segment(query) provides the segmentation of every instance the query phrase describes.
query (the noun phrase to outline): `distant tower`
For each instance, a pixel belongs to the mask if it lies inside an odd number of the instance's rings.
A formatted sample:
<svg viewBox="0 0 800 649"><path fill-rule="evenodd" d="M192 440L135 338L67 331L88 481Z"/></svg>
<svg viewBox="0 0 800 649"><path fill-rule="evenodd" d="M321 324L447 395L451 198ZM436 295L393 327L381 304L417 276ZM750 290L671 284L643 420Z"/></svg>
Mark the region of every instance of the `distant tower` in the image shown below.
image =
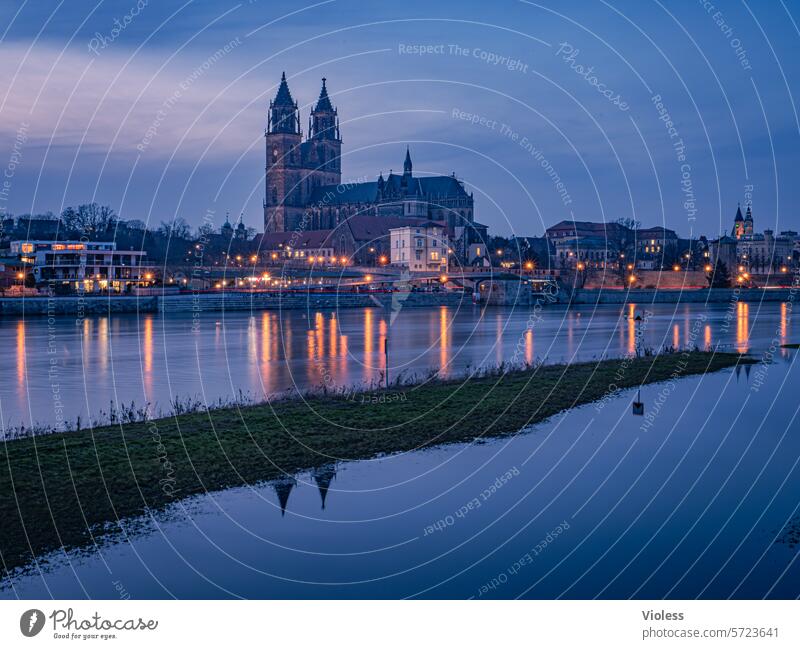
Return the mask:
<svg viewBox="0 0 800 649"><path fill-rule="evenodd" d="M734 225L732 231L732 236L737 239L741 238L744 234L745 230L744 220L741 211L740 206L741 205L737 206L737 210L734 221Z"/></svg>
<svg viewBox="0 0 800 649"><path fill-rule="evenodd" d="M401 188L404 193L408 193L409 188L411 184L413 167L410 155L410 150L408 145L404 162L404 168L403 175L401 179Z"/></svg>
<svg viewBox="0 0 800 649"><path fill-rule="evenodd" d="M315 181L318 185L341 184L341 143L337 109L333 107L328 94L326 84L326 79L322 77L322 86L318 100L310 115L309 124L309 162L314 171Z"/></svg>
<svg viewBox="0 0 800 649"><path fill-rule="evenodd" d="M233 227L229 220L229 212L226 211L226 221L221 227L220 231L225 239L230 239L233 235Z"/></svg>
<svg viewBox="0 0 800 649"><path fill-rule="evenodd" d="M294 229L302 218L303 208L300 196L300 184L303 176L300 149L302 135L300 127L299 109L289 90L284 72L276 97L270 103L267 129L265 133L266 145L266 169L265 180L264 225L265 232L286 231Z"/></svg>
<svg viewBox="0 0 800 649"><path fill-rule="evenodd" d="M744 221L744 236L752 236L754 231L753 224L753 218L751 208L752 207L748 206L746 211L746 215Z"/></svg>

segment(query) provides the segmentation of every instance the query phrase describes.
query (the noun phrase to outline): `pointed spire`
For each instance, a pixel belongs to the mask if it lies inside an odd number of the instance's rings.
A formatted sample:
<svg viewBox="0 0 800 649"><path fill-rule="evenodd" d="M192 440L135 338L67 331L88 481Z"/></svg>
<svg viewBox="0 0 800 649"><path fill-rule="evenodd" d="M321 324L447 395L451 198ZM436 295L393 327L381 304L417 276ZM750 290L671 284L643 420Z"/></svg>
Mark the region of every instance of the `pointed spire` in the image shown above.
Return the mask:
<svg viewBox="0 0 800 649"><path fill-rule="evenodd" d="M282 73L281 82L276 97L273 103L277 106L294 106L294 101L291 95L286 78L285 72Z"/></svg>
<svg viewBox="0 0 800 649"><path fill-rule="evenodd" d="M333 112L334 110L327 91L326 84L326 79L324 76L322 79L322 86L319 97L318 101L314 109L314 112Z"/></svg>
<svg viewBox="0 0 800 649"><path fill-rule="evenodd" d="M407 145L407 149L404 164L404 175L412 175L412 164L410 154L410 149Z"/></svg>
<svg viewBox="0 0 800 649"><path fill-rule="evenodd" d="M318 487L321 499L322 509L325 509L326 498L331 483L336 475L336 465L332 464L315 470L312 475Z"/></svg>
<svg viewBox="0 0 800 649"><path fill-rule="evenodd" d="M279 502L281 510L281 515L284 516L288 502L289 496L296 483L293 477L288 479L282 480L273 483L273 488L275 489Z"/></svg>
<svg viewBox="0 0 800 649"><path fill-rule="evenodd" d="M735 217L735 221L742 221L743 219L742 212L741 214L740 204L737 203L737 211Z"/></svg>

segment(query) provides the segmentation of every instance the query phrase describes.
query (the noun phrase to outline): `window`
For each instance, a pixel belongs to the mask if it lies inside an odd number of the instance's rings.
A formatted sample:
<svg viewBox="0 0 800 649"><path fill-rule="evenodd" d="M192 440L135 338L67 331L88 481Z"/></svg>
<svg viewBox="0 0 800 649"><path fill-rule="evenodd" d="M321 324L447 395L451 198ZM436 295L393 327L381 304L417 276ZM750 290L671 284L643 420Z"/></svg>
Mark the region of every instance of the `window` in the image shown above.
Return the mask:
<svg viewBox="0 0 800 649"><path fill-rule="evenodd" d="M418 248L422 248L424 244L423 243L423 239L419 238L417 238L416 241L416 247Z"/></svg>
<svg viewBox="0 0 800 649"><path fill-rule="evenodd" d="M417 261L421 261L422 250L417 250L415 251L416 259Z"/></svg>
<svg viewBox="0 0 800 649"><path fill-rule="evenodd" d="M439 259L439 253L436 251L432 251L431 254L431 260L436 261L440 260Z"/></svg>
<svg viewBox="0 0 800 649"><path fill-rule="evenodd" d="M279 201L278 200L277 188L273 187L272 190L272 203L275 204Z"/></svg>
<svg viewBox="0 0 800 649"><path fill-rule="evenodd" d="M273 165L277 163L278 159L278 151L277 147L273 148L272 155L272 163Z"/></svg>

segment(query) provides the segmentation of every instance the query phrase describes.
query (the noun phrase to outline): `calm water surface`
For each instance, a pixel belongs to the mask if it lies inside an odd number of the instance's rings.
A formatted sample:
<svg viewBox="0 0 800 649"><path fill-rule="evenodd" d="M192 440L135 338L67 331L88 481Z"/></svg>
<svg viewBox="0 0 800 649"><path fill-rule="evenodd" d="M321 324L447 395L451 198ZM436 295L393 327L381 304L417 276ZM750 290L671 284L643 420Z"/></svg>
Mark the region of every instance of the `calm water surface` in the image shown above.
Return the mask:
<svg viewBox="0 0 800 649"><path fill-rule="evenodd" d="M567 412L510 438L337 464L274 482L227 490L177 502L165 512L124 523L125 532L79 552L55 553L0 586L0 597L117 597L120 584L134 598L300 597L585 598L797 597L800 593L800 566L786 533L800 525L800 430L797 393L800 377L795 351L781 350L770 365L740 368L641 389L648 419L631 415L632 392ZM399 368L443 367L446 371L511 358L522 336L522 353L554 360L623 354L636 344L632 326L615 307L598 310L551 310L526 334L527 313L509 311L410 311L390 326L380 310L312 315L312 326L298 314L210 319L196 335L182 319L150 317L91 322L91 336L64 323L58 354L70 354L66 367L77 366L74 390L83 395L80 367L88 367L87 391L122 383L134 399L168 389L185 394L201 384L222 394L238 387L278 390L305 376L303 385L313 385L320 357L338 380L365 380L380 369L380 340L388 329L396 342L391 363ZM740 305L727 315L724 307L705 314L696 307L659 305L643 330L645 345L724 344L760 355L776 343L796 341L798 333L786 305ZM46 323L3 321L3 328L23 332L9 370L23 388L47 366L31 349L46 344ZM14 384L4 386L3 408L20 398Z"/></svg>
<svg viewBox="0 0 800 649"><path fill-rule="evenodd" d="M114 403L150 405L153 411L169 411L171 400L191 398L210 403L238 398L242 393L258 400L280 392L320 388L341 389L380 382L387 368L383 342L389 337L389 378L434 370L445 376L463 372L468 367L495 366L503 362L565 361L624 355L633 351L637 338L631 312L652 311L640 333L643 345L651 348L719 345L724 349L744 350L769 343L776 335L781 343L800 338L786 303L733 305L656 305L584 307L573 310L552 306L533 313L524 308L482 310L469 304L460 308L404 309L395 315L378 308L321 312L210 313L193 322L192 317L148 314L88 318L78 325L74 318L57 318L51 325L46 318L0 318L0 331L6 352L0 356L0 415L4 428L44 424L61 428L73 424L79 415L84 424Z"/></svg>

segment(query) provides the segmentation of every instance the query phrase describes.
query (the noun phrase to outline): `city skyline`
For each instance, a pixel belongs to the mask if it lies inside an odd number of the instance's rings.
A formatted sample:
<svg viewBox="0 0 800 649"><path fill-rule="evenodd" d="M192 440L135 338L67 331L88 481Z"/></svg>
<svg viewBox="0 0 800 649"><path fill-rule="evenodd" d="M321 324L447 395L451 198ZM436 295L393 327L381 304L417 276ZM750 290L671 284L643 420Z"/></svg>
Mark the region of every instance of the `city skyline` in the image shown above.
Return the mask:
<svg viewBox="0 0 800 649"><path fill-rule="evenodd" d="M9 15L1 46L10 62L2 73L7 90L0 104L0 139L15 165L0 208L12 213L59 211L68 205L92 200L112 205L123 219L142 219L152 226L179 215L196 228L209 214L218 227L229 211L261 231L263 210L264 140L268 107L284 70L300 109L303 131L324 76L341 121L343 182L377 180L377 172L398 171L407 145L412 149L415 176L456 175L475 196L475 218L497 235L541 235L548 226L565 219L607 221L632 217L646 226L663 225L685 237L726 233L737 205L750 203L760 228L800 230L799 194L785 171L797 163L798 119L789 86L798 70L787 50L794 29L792 2L771 13L747 5L707 9L700 2L665 8L660 5L580 3L566 11L527 3L509 3L506 13L489 15L478 3L464 3L460 13L419 3L375 7L365 16L356 3L325 2L299 7L289 4L151 3L141 0L128 8L100 6L92 15L75 9L25 6Z"/></svg>

